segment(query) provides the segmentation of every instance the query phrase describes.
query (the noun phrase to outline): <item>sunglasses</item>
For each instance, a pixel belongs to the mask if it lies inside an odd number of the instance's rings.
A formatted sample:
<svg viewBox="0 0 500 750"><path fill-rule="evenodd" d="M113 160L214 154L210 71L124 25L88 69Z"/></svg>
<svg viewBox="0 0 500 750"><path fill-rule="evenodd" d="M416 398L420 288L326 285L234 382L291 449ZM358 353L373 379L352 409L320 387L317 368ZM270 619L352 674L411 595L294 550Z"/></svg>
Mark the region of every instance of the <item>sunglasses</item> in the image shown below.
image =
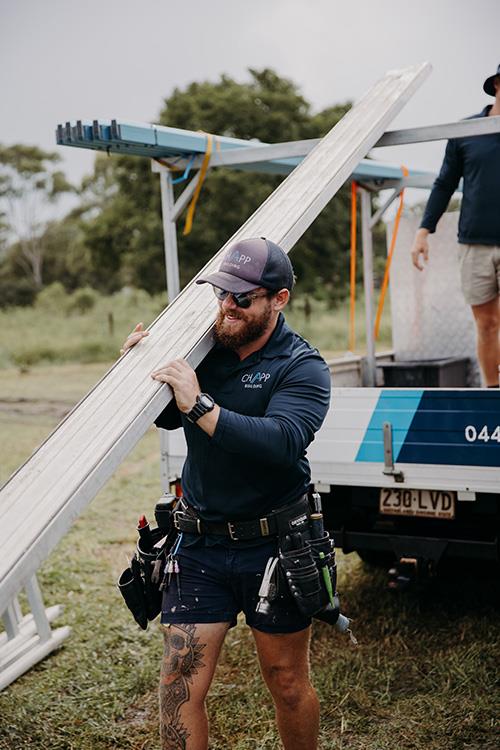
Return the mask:
<svg viewBox="0 0 500 750"><path fill-rule="evenodd" d="M213 287L213 291L218 301L223 301L230 295L237 307L245 309L250 307L255 299L262 297L267 297L272 295L272 292L256 293L247 292L245 293L233 293L214 286Z"/></svg>

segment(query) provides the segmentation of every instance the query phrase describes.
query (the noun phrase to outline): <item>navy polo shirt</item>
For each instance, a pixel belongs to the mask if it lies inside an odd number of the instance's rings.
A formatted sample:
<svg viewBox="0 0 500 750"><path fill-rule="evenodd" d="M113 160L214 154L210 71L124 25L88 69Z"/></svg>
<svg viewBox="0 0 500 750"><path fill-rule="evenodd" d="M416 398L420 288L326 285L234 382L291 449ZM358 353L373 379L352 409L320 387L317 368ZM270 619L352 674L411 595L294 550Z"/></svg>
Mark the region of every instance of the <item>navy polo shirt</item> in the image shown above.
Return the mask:
<svg viewBox="0 0 500 750"><path fill-rule="evenodd" d="M439 174L434 183L421 223L422 227L434 232L438 221L446 209L452 195L463 176L463 194L459 222L458 243L472 244L500 245L500 133L492 133L486 135L457 138L448 141L444 160ZM492 106L486 106L482 112L472 117L487 117Z"/></svg>
<svg viewBox="0 0 500 750"><path fill-rule="evenodd" d="M189 422L172 401L154 422L159 428L174 429L183 426L189 451L181 474L184 498L205 521L217 521L252 519L261 517L273 509L298 499L307 489L310 482L310 470L305 451L326 416L330 400L331 384L329 369L317 350L290 328L280 314L275 330L264 347L241 361L235 352L216 345L196 370L202 391L210 394L221 408L220 415L214 435L210 437L198 426Z"/></svg>

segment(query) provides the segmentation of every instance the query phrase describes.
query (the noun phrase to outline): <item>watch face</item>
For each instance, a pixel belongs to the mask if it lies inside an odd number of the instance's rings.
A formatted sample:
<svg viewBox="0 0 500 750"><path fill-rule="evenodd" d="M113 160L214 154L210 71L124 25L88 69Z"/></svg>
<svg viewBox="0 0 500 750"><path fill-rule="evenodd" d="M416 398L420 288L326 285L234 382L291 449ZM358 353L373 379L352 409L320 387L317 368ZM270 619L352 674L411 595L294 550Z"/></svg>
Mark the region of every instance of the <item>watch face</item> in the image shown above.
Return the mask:
<svg viewBox="0 0 500 750"><path fill-rule="evenodd" d="M199 402L203 407L210 408L212 407L214 402L213 401L211 397L206 394L202 393L199 397Z"/></svg>

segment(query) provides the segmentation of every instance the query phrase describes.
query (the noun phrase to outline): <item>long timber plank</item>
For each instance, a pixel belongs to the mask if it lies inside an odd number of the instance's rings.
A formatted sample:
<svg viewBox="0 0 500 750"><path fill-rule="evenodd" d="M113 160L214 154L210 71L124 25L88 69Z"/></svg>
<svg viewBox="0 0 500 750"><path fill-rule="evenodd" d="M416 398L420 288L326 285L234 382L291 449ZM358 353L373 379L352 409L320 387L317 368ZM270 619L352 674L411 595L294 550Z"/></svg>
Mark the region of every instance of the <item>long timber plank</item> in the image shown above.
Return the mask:
<svg viewBox="0 0 500 750"><path fill-rule="evenodd" d="M177 357L186 357L195 367L212 347L211 330L218 306L209 287L195 285L196 277L150 326L151 335L136 348L126 353L72 411L25 464L13 475L0 491L0 521L2 552L0 563L0 613L29 577L34 573L73 522L113 473L172 397L169 387L152 380L149 374L162 363ZM381 136L390 122L431 71L430 64L390 72L365 94L361 99L259 208L199 273L216 269L226 246L239 238L264 235L278 243L288 252L345 181L359 161Z"/></svg>

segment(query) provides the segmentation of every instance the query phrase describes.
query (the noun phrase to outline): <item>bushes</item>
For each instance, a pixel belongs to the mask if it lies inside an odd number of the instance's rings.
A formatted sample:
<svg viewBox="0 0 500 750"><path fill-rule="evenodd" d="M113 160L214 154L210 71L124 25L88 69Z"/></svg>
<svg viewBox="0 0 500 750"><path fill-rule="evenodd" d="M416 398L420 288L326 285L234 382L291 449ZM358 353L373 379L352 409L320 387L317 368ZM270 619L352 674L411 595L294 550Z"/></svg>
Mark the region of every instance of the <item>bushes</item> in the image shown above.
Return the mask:
<svg viewBox="0 0 500 750"><path fill-rule="evenodd" d="M67 308L68 296L64 286L59 282L55 282L45 287L38 293L35 304L38 309L56 313L59 312L65 312Z"/></svg>
<svg viewBox="0 0 500 750"><path fill-rule="evenodd" d="M0 308L6 308L16 306L23 307L33 305L36 297L36 289L33 283L28 278L9 278L0 275Z"/></svg>
<svg viewBox="0 0 500 750"><path fill-rule="evenodd" d="M54 282L40 291L36 299L36 306L38 309L52 312L63 312L74 313L82 315L88 312L94 308L99 298L98 292L89 287L85 287L78 289L71 294L68 294L63 285L59 282Z"/></svg>
<svg viewBox="0 0 500 750"><path fill-rule="evenodd" d="M70 296L69 310L80 314L85 314L94 308L98 299L98 295L91 287L85 287L78 289Z"/></svg>

